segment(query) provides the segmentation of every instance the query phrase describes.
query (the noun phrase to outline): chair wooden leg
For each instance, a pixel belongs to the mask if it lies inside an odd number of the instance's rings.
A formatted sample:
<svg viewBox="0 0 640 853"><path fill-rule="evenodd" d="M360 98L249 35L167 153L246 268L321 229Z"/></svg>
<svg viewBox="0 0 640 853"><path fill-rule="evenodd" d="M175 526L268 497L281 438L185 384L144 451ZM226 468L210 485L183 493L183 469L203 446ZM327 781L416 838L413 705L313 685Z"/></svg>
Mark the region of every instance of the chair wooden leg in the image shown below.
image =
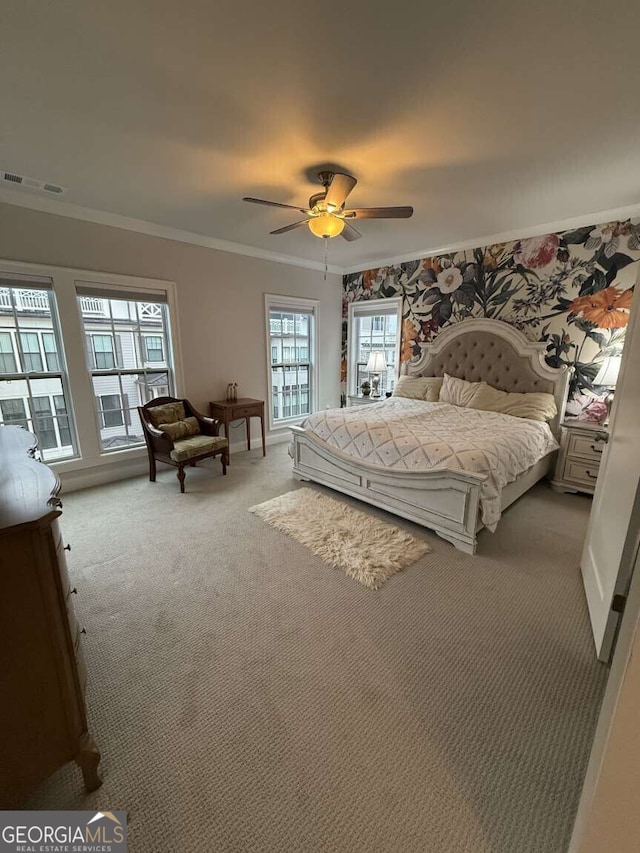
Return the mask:
<svg viewBox="0 0 640 853"><path fill-rule="evenodd" d="M152 483L156 481L156 462L154 457L149 453L149 479Z"/></svg>
<svg viewBox="0 0 640 853"><path fill-rule="evenodd" d="M181 493L185 493L185 474L184 469L181 464L178 468L177 475L180 485L180 489Z"/></svg>
<svg viewBox="0 0 640 853"><path fill-rule="evenodd" d="M190 462L190 467L196 467L196 462Z"/></svg>
<svg viewBox="0 0 640 853"><path fill-rule="evenodd" d="M223 471L223 475L226 475L227 471L226 451L221 454L221 462Z"/></svg>

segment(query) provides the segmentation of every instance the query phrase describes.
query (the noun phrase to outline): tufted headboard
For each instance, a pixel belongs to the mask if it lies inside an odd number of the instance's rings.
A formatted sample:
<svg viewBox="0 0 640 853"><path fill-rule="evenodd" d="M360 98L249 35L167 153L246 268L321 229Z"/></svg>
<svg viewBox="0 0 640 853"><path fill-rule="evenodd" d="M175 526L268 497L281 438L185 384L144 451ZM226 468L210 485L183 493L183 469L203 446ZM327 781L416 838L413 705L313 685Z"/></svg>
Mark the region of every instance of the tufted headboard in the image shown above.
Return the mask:
<svg viewBox="0 0 640 853"><path fill-rule="evenodd" d="M544 360L545 344L528 341L517 329L499 320L474 318L462 321L441 331L433 343L425 346L420 357L407 365L406 373L416 376L441 376L445 373L469 381L484 381L503 391L524 393L533 392L544 392L554 394L558 415L550 425L556 434L564 416L569 377L568 368L550 368Z"/></svg>

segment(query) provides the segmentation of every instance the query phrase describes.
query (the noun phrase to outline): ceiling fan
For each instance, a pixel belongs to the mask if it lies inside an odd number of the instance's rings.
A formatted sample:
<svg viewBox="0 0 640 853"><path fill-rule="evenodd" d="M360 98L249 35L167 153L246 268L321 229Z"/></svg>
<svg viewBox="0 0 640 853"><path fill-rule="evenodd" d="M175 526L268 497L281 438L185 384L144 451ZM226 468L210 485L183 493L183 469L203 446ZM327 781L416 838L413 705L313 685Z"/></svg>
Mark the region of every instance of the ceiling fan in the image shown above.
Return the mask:
<svg viewBox="0 0 640 853"><path fill-rule="evenodd" d="M319 171L318 178L325 190L310 196L308 209L256 198L244 197L242 201L280 208L291 209L305 214L307 218L274 230L270 234L282 234L307 224L314 236L328 238L340 235L349 242L359 239L362 235L351 223L355 219L410 218L413 214L413 206L387 207L345 209L346 199L357 184L356 178L347 174L328 171Z"/></svg>

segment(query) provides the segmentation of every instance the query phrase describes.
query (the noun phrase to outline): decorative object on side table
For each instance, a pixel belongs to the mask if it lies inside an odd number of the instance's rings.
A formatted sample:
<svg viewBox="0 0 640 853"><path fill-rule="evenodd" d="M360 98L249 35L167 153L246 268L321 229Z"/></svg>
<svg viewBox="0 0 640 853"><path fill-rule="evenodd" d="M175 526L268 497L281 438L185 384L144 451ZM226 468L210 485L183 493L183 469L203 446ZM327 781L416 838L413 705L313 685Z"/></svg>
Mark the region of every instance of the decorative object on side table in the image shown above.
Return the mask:
<svg viewBox="0 0 640 853"><path fill-rule="evenodd" d="M387 371L387 365L384 351L375 351L375 350L370 353L368 361L365 370L372 374L372 397L380 397L379 391L380 374Z"/></svg>
<svg viewBox="0 0 640 853"><path fill-rule="evenodd" d="M360 387L360 389L363 397L369 397L371 393L371 384L367 381L363 381Z"/></svg>
<svg viewBox="0 0 640 853"><path fill-rule="evenodd" d="M554 475L551 485L554 490L564 492L594 494L602 453L609 437L606 428L601 424L575 419L568 419L563 422L561 429L561 445Z"/></svg>
<svg viewBox="0 0 640 853"><path fill-rule="evenodd" d="M614 397L614 390L617 383L621 360L620 356L614 356L605 358L599 371L594 380L594 385L605 387L608 391L604 401L606 406L606 416L603 422L606 425L609 421L611 409Z"/></svg>

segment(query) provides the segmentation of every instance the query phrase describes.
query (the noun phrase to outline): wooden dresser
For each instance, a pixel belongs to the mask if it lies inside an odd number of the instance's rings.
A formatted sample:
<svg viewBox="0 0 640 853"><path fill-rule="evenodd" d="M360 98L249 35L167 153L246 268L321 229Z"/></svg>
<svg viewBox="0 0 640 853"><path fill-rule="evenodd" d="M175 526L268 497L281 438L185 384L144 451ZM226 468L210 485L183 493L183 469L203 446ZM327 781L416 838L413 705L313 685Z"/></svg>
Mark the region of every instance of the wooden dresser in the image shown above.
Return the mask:
<svg viewBox="0 0 640 853"><path fill-rule="evenodd" d="M3 426L0 432L0 809L18 805L30 789L68 761L74 760L81 768L87 790L94 790L101 785L98 769L100 755L88 730L85 702L86 669L82 649L83 632L74 615L73 601L76 590L71 588L66 565L64 544L58 520L62 505L58 495L60 484L56 475L44 464L35 458L37 442L32 434L18 426Z"/></svg>

